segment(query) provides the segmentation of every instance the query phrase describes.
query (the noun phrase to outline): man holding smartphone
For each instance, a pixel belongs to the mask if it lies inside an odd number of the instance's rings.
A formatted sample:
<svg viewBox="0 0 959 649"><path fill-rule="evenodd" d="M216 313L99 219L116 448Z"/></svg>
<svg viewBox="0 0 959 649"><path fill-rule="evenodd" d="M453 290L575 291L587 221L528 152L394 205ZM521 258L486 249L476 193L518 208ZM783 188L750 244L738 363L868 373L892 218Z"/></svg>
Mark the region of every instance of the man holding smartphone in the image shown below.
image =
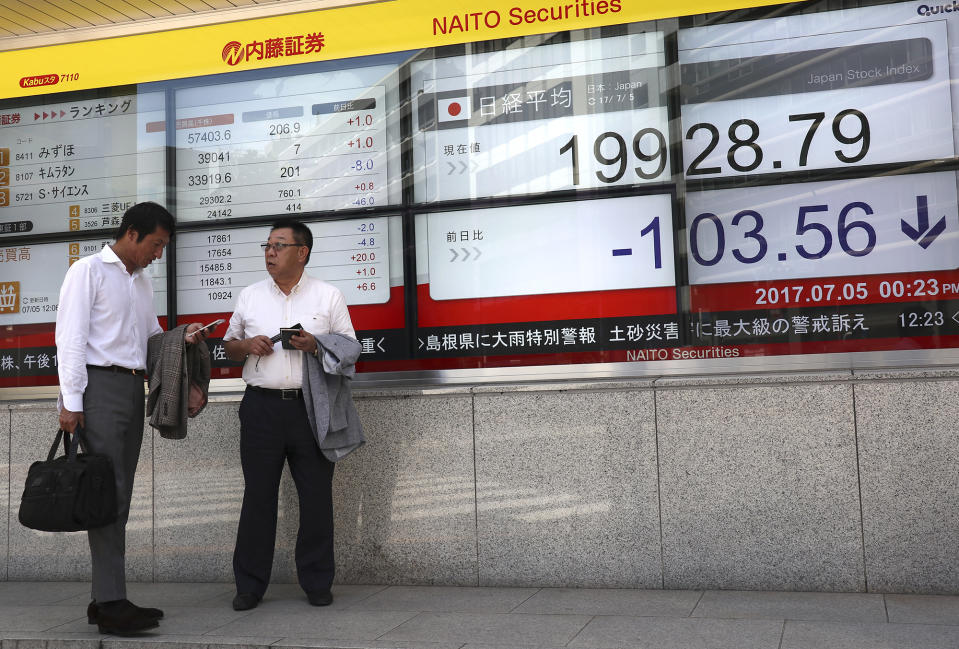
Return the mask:
<svg viewBox="0 0 959 649"><path fill-rule="evenodd" d="M122 635L134 634L157 626L164 613L158 609L138 607L126 599L125 552L125 531L142 440L144 421L144 382L149 337L162 331L155 312L151 279L144 271L154 261L160 259L174 232L174 218L165 208L151 201L134 205L124 213L115 242L94 255L80 259L68 269L60 291L55 334L60 388L59 427L73 434L81 427L85 451L109 455L114 464L119 515L116 523L88 531L92 568L92 597L87 613L89 622L97 624L101 632ZM188 342L203 342L205 331L187 337ZM201 323L191 323L185 333L198 332Z"/></svg>
<svg viewBox="0 0 959 649"><path fill-rule="evenodd" d="M233 601L234 610L248 610L257 606L269 585L275 545L279 487L284 462L288 462L298 494L301 516L295 552L298 579L311 605L326 606L332 602L331 586L334 574L332 489L333 463L326 459L318 446L307 415L302 388L303 354L319 354L315 335L334 333L356 338L343 294L332 285L304 273L314 241L309 227L294 220L280 220L272 225L267 243L261 244L269 277L242 290L224 338L226 355L232 360L245 361L242 374L247 386L239 411L241 430L241 458L245 487L233 561L237 593ZM302 325L300 332L286 332L287 346L274 336L296 324Z"/></svg>

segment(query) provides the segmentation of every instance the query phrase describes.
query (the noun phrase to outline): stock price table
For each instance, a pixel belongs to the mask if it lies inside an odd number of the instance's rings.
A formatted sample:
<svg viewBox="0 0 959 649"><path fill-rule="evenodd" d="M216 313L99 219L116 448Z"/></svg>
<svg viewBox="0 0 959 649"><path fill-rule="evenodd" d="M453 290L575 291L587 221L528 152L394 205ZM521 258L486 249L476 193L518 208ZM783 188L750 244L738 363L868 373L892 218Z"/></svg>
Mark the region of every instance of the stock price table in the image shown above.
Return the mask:
<svg viewBox="0 0 959 649"><path fill-rule="evenodd" d="M385 91L380 86L364 89L359 97L350 92L326 92L178 108L176 143L178 218L188 221L309 212L370 207L387 202Z"/></svg>

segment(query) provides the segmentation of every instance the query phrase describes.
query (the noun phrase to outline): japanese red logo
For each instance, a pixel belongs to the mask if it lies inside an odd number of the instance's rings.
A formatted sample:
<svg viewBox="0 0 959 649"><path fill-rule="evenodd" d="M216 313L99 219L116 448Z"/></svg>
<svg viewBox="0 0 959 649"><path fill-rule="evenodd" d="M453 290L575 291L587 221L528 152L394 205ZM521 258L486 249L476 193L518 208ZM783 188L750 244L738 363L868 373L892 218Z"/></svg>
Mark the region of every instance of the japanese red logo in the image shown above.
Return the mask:
<svg viewBox="0 0 959 649"><path fill-rule="evenodd" d="M19 80L19 84L22 88L26 88L57 84L59 81L59 75L55 74L50 74L48 75L39 75L24 77Z"/></svg>
<svg viewBox="0 0 959 649"><path fill-rule="evenodd" d="M242 44L236 41L231 41L225 45L222 51L222 60L233 67L243 61L245 57L245 49Z"/></svg>

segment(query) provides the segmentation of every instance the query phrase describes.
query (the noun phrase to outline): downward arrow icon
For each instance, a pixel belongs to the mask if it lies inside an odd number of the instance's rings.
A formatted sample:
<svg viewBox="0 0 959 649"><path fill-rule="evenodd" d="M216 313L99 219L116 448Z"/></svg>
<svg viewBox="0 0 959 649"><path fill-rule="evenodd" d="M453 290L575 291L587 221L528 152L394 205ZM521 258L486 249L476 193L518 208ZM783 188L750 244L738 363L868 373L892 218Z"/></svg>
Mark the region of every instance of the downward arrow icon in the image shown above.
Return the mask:
<svg viewBox="0 0 959 649"><path fill-rule="evenodd" d="M929 226L929 216L928 211L927 196L921 195L916 197L918 221L915 228L904 220L901 220L901 228L904 234L919 244L923 249L927 249L933 242L946 228L946 220L943 216L931 229Z"/></svg>

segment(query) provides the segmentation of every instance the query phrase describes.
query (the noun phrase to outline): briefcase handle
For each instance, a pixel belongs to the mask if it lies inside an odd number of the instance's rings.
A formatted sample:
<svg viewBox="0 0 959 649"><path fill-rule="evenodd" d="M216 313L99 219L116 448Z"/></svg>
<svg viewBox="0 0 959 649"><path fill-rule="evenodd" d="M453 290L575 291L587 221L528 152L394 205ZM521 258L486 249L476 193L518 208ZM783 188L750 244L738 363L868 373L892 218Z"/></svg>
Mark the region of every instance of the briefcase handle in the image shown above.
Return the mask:
<svg viewBox="0 0 959 649"><path fill-rule="evenodd" d="M70 440L70 433L59 427L56 436L48 454L47 461L51 461L55 458L58 447L62 438L63 442L64 452L68 457L70 461L75 461L78 451L80 434L82 434L82 428L78 425L76 429L76 433L72 435L72 443Z"/></svg>

